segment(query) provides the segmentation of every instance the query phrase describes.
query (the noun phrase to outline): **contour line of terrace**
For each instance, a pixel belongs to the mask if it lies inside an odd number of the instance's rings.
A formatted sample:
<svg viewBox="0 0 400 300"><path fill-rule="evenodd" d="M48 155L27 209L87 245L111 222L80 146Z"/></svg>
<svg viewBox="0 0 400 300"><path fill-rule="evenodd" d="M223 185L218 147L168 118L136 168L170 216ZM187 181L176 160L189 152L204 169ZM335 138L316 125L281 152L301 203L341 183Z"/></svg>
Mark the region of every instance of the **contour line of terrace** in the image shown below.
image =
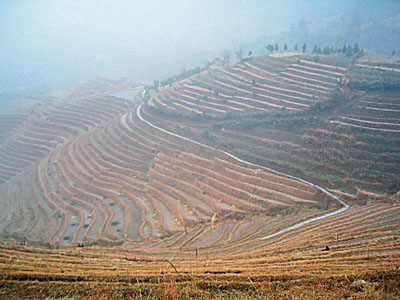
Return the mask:
<svg viewBox="0 0 400 300"><path fill-rule="evenodd" d="M214 151L222 153L230 157L239 162L252 166L257 167L276 174L289 178L294 179L313 187L319 190L325 194L339 202L343 207L335 211L326 214L321 216L316 217L306 220L284 229L277 232L261 238L261 240L267 240L292 230L314 222L322 220L332 216L340 214L347 210L350 206L343 201L335 195L329 192L325 189L317 185L303 179L284 173L277 171L267 167L246 161L239 158L228 152L203 144L199 142L180 135L176 134L158 126L157 126L143 118L140 112L143 105L144 104L140 104L136 110L136 114L139 119L143 122L152 127L160 131L165 133L179 138L193 143Z"/></svg>

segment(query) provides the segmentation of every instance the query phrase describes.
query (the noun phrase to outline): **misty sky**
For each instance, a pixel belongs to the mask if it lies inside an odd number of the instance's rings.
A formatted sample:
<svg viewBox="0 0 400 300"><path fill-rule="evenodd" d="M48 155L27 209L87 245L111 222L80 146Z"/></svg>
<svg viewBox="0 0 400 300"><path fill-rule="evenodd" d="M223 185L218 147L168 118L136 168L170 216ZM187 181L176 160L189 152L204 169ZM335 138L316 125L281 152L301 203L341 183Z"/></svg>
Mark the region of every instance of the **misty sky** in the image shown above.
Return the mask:
<svg viewBox="0 0 400 300"><path fill-rule="evenodd" d="M22 0L18 1L0 0L0 90L9 87L40 85L51 88L64 88L81 81L100 75L126 75L138 80L162 78L188 68L204 64L209 59L221 55L223 50L249 44L263 36L270 36L289 29L290 25L305 17L309 20L328 18L333 15L339 15L352 6L356 5L357 1L326 1L286 0L282 1L240 0L151 0L145 1L129 0Z"/></svg>

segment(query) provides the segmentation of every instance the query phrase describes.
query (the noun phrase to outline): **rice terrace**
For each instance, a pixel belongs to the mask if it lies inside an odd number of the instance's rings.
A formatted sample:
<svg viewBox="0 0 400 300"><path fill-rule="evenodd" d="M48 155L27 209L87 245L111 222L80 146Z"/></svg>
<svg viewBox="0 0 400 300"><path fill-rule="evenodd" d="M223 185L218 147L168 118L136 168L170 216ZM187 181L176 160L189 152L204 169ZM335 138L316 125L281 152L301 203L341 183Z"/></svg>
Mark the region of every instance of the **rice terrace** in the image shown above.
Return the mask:
<svg viewBox="0 0 400 300"><path fill-rule="evenodd" d="M62 91L17 90L14 94L1 93L0 105L0 299L400 299L400 59L395 55L376 54L355 44L312 49L304 42L297 45L263 45L264 53L242 52L235 61L227 55L172 75L142 83L137 80L99 76Z"/></svg>

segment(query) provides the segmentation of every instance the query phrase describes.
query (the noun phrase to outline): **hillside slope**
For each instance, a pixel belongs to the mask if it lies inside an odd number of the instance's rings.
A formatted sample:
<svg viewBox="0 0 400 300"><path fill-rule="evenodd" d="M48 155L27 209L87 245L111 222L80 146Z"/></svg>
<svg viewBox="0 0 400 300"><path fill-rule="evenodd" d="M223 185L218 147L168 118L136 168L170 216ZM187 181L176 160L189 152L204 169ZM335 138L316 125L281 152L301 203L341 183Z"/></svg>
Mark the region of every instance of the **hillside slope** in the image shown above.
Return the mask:
<svg viewBox="0 0 400 300"><path fill-rule="evenodd" d="M22 122L8 122L0 149L2 201L0 219L1 237L6 240L68 245L80 243L121 244L132 247L210 247L242 243L246 230L257 232L254 238L268 235L307 219L340 209L340 203L303 179L322 185L350 203L365 204L370 200L397 203L397 196L389 196L399 190L400 164L398 160L400 130L397 121L400 102L397 91L400 69L396 63L363 57L356 60L341 55L315 56L290 54L251 58L226 67L214 66L205 70L196 69L178 82L171 82L163 87L147 88L147 93L136 92L135 100L114 96L116 91L126 89L127 82L100 79L86 83L74 90L69 99L55 102ZM147 105L138 110L140 95L146 98ZM192 139L179 138L162 127ZM289 177L264 167L288 173Z"/></svg>
<svg viewBox="0 0 400 300"><path fill-rule="evenodd" d="M266 56L245 60L227 67L215 67L169 87L159 88L148 101L147 110L154 116L153 121L171 130L228 151L248 160L293 174L332 189L354 194L378 194L383 197L395 194L400 190L400 167L399 154L400 124L400 65L398 61L368 54L358 59L349 59L343 55L319 56L297 55L279 58Z"/></svg>
<svg viewBox="0 0 400 300"><path fill-rule="evenodd" d="M5 241L57 245L95 244L137 247L205 247L243 242L245 230L257 232L257 237L262 237L306 219L337 210L342 204L309 184L243 163L226 154L174 136L151 126L138 116L137 102L114 96L115 89L105 93L103 84L90 82L78 90L74 90L71 98L53 103L29 119L16 131L10 130L10 136L1 144L0 157L2 165L0 190L2 194L0 218L1 238ZM95 87L99 85L103 87L97 92ZM144 110L142 114L147 119L147 114ZM210 226L216 228L210 232Z"/></svg>
<svg viewBox="0 0 400 300"><path fill-rule="evenodd" d="M400 167L399 80L400 68L396 63L367 58L354 60L340 56L304 56L295 54L252 58L234 64L195 71L163 86L127 88L126 83L100 80L90 81L73 90L68 98L51 103L29 116L1 115L0 151L0 296L9 299L47 297L72 297L85 299L134 297L141 298L171 299L228 297L235 298L329 297L363 299L367 296L395 298L398 294L400 207L398 196Z"/></svg>

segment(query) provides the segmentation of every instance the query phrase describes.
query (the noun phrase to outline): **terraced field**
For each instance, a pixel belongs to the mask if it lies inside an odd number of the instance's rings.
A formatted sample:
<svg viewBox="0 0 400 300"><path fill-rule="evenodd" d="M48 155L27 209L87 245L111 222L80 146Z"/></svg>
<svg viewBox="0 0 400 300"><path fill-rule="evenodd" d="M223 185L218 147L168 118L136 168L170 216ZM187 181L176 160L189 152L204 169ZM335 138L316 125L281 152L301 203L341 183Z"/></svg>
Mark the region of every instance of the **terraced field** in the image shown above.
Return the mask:
<svg viewBox="0 0 400 300"><path fill-rule="evenodd" d="M282 213L296 213L306 209L297 219L319 214L321 210L333 210L339 204L309 185L262 170L239 163L223 153L216 152L194 143L177 138L153 128L137 118L134 110L130 110L124 100L110 96L96 97L79 101L81 111L88 105L85 119L70 104L66 110L64 105L49 110L42 118L42 123L35 122L22 133L30 139L34 136L42 146L45 140L48 148L32 157L32 166L20 164L19 174L1 186L4 194L1 223L4 237L29 241L46 241L51 244L102 243L126 243L150 240L177 233L190 232L198 236L185 236L184 244L206 245L220 241L226 244L227 232L236 226L235 222L227 222L225 218L246 218L258 214L268 214L272 217ZM222 221L216 228L223 228L214 242L206 233L211 221L217 219ZM56 137L38 125L45 123L50 127L59 129L65 135ZM103 103L107 100L107 109L100 110ZM204 235L208 238L203 242L200 235ZM8 161L14 165L19 161ZM228 240L235 240L233 234Z"/></svg>
<svg viewBox="0 0 400 300"><path fill-rule="evenodd" d="M399 136L400 98L395 88L366 90L352 84L364 81L360 74L368 76L385 65L374 64L371 72L357 72L366 62L295 55L279 57L266 56L248 59L226 67L213 67L169 86L126 90L127 82L101 80L88 82L70 93L70 98L57 101L29 116L3 115L0 119L0 179L0 291L9 298L27 297L45 292L50 297L76 296L81 297L121 297L125 296L179 298L183 291L211 295L213 289L229 285L233 290L231 296L264 296L270 293L283 297L286 284L292 289L300 288L304 281L323 280L325 292L333 285L332 293L340 293L339 282L351 290L358 291L353 285L361 276L366 285L361 292L384 292L395 296L394 283L398 278L400 211L398 192L400 188ZM381 275L389 277L387 286L374 279ZM305 297L319 296L309 289L304 292ZM101 291L94 287L101 283Z"/></svg>
<svg viewBox="0 0 400 300"><path fill-rule="evenodd" d="M381 74L381 68L390 73L400 74L396 64L391 64L390 68L384 63L367 64L364 60L360 63L342 60L338 57L320 57L318 64L308 56L293 56L286 58L272 58L267 56L239 63L227 68L214 69L192 78L209 78L210 85L198 91L198 99L211 96L209 90L218 89L219 80L214 74L223 74L241 70L242 80L260 82L254 77L255 69L248 67L257 65L258 74L275 80L274 87L285 87L285 94L296 93L296 105L301 103L305 106L260 107L247 112L243 111L212 115L208 112L200 115L173 112L165 107L154 108L150 105L148 109L152 114L152 121L158 124L163 124L172 131L200 140L208 144L216 144L220 148L259 164L269 166L325 186L356 194L357 190L371 190L377 193L393 195L400 190L399 165L399 109L400 101L396 76ZM256 86L248 85L248 91L243 85L237 95L241 98L246 92L250 95ZM337 84L327 90L322 88L330 85L323 84L324 80ZM281 105L264 98L262 105ZM171 89L179 90L185 83L179 83ZM168 88L159 90L159 94L168 93ZM172 108L175 98L171 97L171 101L168 107ZM183 114L185 126L178 119ZM270 73L260 73L264 67ZM299 102L308 97L309 103ZM319 74L317 79L311 72ZM299 76L303 78L292 77L287 74ZM294 78L298 80L287 85ZM311 76L306 81L304 76ZM312 84L310 78L316 79ZM247 68L246 75L242 71ZM360 68L367 69L361 72Z"/></svg>
<svg viewBox="0 0 400 300"><path fill-rule="evenodd" d="M398 205L375 203L364 206L355 206L343 214L316 222L294 230L283 235L264 241L255 239L251 242L243 242L239 248L223 246L204 249L198 248L184 249L180 248L172 253L169 248L137 249L129 250L125 248L104 248L107 253L100 253L101 247L95 247L55 249L34 248L15 246L1 246L2 252L1 265L2 269L8 268L17 271L3 277L16 279L25 275L34 276L34 272L47 273L47 277L79 276L83 273L91 280L110 277L111 271L118 268L121 276L145 279L154 276L160 275L160 266L165 273L198 274L206 273L241 274L250 276L283 275L304 275L313 270L332 275L337 275L347 272L350 276L365 270L378 270L386 267L390 268L398 264L399 252L398 224L400 209ZM18 252L23 255L20 261L11 262ZM81 270L74 265L73 261L85 263ZM171 261L177 270L167 262L165 258ZM347 264L352 261L352 268L350 271ZM60 274L60 268L64 269L66 274ZM45 261L54 261L54 264L46 264ZM114 260L115 264L103 263ZM328 244L331 250L324 250ZM82 259L82 257L92 257L92 259ZM67 260L63 267L63 259ZM38 253L38 257L31 252ZM32 268L25 267L32 264Z"/></svg>
<svg viewBox="0 0 400 300"><path fill-rule="evenodd" d="M243 241L236 248L222 245L204 249L196 248L172 251L169 247L163 249L158 247L130 250L118 247L111 248L95 247L56 249L33 248L26 246L1 246L0 268L3 295L9 298L43 296L59 298L69 297L97 299L133 297L140 299L152 298L157 299L185 299L191 297L210 299L221 297L256 299L263 297L274 299L293 296L338 298L352 295L358 299L365 297L397 299L399 247L399 223L400 205L371 203L365 206L355 206L343 214L311 224L266 241Z"/></svg>
<svg viewBox="0 0 400 300"><path fill-rule="evenodd" d="M0 126L1 130L0 135L0 142L2 143L17 130L21 126L22 126L24 122L27 118L25 115L7 114L4 114L0 115Z"/></svg>
<svg viewBox="0 0 400 300"><path fill-rule="evenodd" d="M337 88L347 69L341 66L318 63L295 56L280 59L266 56L255 59L244 60L229 67L217 67L201 73L179 83L172 87L163 89L154 95L149 101L150 106L179 111L184 114L204 114L215 116L227 113L268 112L279 110L298 111L304 109L317 102L328 98L330 92Z"/></svg>

